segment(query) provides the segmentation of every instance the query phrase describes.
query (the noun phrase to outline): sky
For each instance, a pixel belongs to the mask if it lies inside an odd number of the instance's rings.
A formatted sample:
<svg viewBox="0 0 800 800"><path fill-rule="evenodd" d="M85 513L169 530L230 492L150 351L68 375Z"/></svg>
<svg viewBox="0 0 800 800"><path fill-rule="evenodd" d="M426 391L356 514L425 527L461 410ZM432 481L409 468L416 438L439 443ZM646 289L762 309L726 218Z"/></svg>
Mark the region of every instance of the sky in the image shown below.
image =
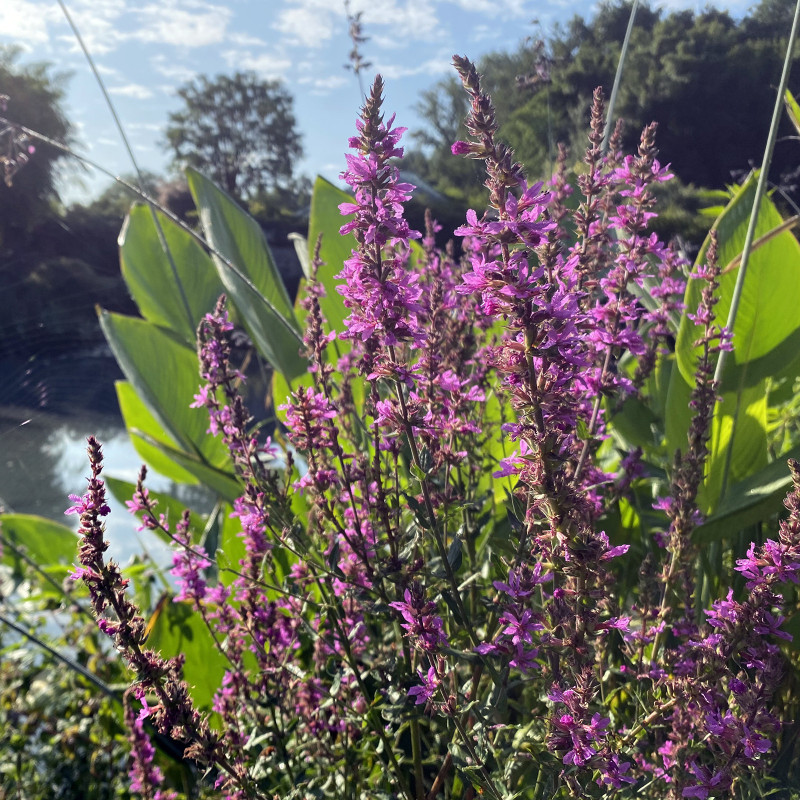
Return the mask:
<svg viewBox="0 0 800 800"><path fill-rule="evenodd" d="M342 0L65 0L66 6L97 65L142 168L161 174L167 173L169 155L162 144L169 113L181 108L175 89L199 74L214 75L251 69L266 79L281 79L294 97L296 114L305 152L297 171L312 178L318 173L335 182L343 168L348 136L352 136L361 98L355 75L344 68L352 46ZM362 47L363 57L373 63L365 75L366 84L380 71L386 83L384 110L396 114L399 125L418 130L423 124L415 108L420 93L453 72L450 62L454 52L476 60L486 52L515 49L527 36L539 36L576 14L591 18L596 3L568 0L350 0L351 13L362 12L363 33L370 38ZM0 0L0 43L21 47L20 63L50 61L55 71L71 73L64 108L78 130L79 151L115 174L130 173L132 168L103 97L56 0ZM64 202L86 202L109 184L107 176L68 169L60 186ZM654 5L668 10L682 8L700 11L707 3L690 0L669 0ZM714 4L740 17L754 0L717 0ZM13 116L13 97L7 115Z"/></svg>

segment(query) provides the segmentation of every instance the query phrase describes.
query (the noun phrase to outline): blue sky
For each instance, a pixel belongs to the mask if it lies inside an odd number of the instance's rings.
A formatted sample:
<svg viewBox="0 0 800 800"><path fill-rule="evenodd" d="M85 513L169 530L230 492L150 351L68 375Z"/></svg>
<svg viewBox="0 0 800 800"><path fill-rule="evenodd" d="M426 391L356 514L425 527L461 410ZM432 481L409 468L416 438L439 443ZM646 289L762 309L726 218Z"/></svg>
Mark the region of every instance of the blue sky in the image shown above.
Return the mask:
<svg viewBox="0 0 800 800"><path fill-rule="evenodd" d="M213 75L251 69L268 79L283 79L295 99L295 110L306 154L298 170L312 177L317 173L335 181L343 166L347 137L352 135L360 99L355 76L343 68L351 47L343 2L337 0L65 0L68 7L103 76L142 167L164 173L169 156L160 144L169 112L181 107L174 93L177 87L198 73ZM486 52L512 48L538 31L531 23L535 18L544 31L578 13L589 18L596 4L571 0L550 0L546 3L523 0L351 0L351 11L363 11L364 34L371 38L363 47L364 57L373 63L370 72L380 71L386 81L386 111L397 113L397 122L412 130L421 124L414 107L420 92L451 72L450 59L454 52L476 59ZM65 110L78 127L82 152L117 174L131 169L99 90L55 0L0 0L0 44L14 43L23 47L22 61L50 61L58 70L72 72ZM61 193L67 201L86 200L109 182L106 177L69 171ZM740 17L753 3L748 0L721 0L715 4ZM657 4L664 8L688 8L699 12L707 3L690 0L671 0Z"/></svg>

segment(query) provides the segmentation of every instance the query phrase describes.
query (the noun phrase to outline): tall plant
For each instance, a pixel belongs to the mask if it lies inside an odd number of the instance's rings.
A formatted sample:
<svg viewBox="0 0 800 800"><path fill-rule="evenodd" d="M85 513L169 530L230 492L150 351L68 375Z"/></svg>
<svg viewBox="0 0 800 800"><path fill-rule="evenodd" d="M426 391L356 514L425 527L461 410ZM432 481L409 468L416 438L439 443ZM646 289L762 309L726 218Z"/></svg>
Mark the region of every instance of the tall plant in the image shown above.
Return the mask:
<svg viewBox="0 0 800 800"><path fill-rule="evenodd" d="M412 188L397 177L402 129L383 119L380 78L366 100L343 175L354 197L319 181L314 197L305 284L294 310L280 296L251 225L226 197L194 172L188 176L236 317L277 366L272 392L283 426L266 442L250 426L230 345L233 323L223 299L200 325L198 356L203 383L192 404L206 409L221 451L187 417L189 355L178 328L167 331L179 298L163 290L157 308L144 280L137 285L145 322L105 317L105 329L138 396L124 388L130 418L142 422L138 444L166 467L213 483L230 502L199 542L188 515L161 515L141 476L131 505L146 525L174 539L178 606L190 612L223 673L207 718L196 711L205 689L182 683L179 659L146 648L144 620L127 598L118 571L103 559L104 488L99 444L89 444L93 475L87 496L77 499L83 542L80 570L102 625L138 676L137 695L158 730L184 740L229 797L430 797L481 792L494 798L577 796L709 797L752 787L769 767L780 723L771 703L785 666L780 586L800 568L797 533L798 475L795 465L789 518L773 539L734 551L742 590L714 594L729 575L703 566L702 538L736 530L715 481L731 425L739 426L735 446L760 445L767 426L747 429L741 409L768 407L767 377L798 326L782 326L759 352L736 353L747 376L734 386L735 410L714 401L730 389L712 379L717 354L731 345L715 311L724 303L736 197L694 268L684 310L680 258L647 230L653 215L652 187L670 176L656 158L654 126L644 130L637 155L623 156L615 139L603 156L604 109L596 94L577 211L569 211L563 174L548 187L528 183L512 152L497 140L493 107L469 61L455 59L470 102L468 137L452 150L486 163L489 208L460 227L464 256L436 249L434 220L423 233L410 230L402 210ZM741 512L766 516L787 484L756 460L733 476L759 492L735 494ZM123 242L123 259L148 238L144 224ZM140 260L134 274L156 276L158 260ZM675 460L661 441L678 441L680 420L686 421ZM335 203L350 219L336 236ZM297 358L292 332L302 331L303 357ZM786 265L785 289L800 261ZM791 248L781 232L770 241ZM152 341L154 359L139 350Z"/></svg>

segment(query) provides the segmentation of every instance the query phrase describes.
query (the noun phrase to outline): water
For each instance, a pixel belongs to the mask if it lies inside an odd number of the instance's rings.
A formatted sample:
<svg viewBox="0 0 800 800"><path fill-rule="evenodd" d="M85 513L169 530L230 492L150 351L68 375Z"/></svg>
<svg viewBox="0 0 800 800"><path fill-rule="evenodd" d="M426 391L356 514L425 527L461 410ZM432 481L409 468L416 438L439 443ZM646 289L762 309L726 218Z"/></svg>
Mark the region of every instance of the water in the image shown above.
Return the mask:
<svg viewBox="0 0 800 800"><path fill-rule="evenodd" d="M17 361L7 360L0 361L0 503L5 511L40 515L77 529L76 515L65 516L64 512L70 504L68 494L84 494L89 468L86 453L86 437L94 434L102 444L105 457L104 473L134 483L142 463L128 437L117 407L114 382L123 378L114 360L103 346L51 358L39 357ZM148 531L136 532L137 523L122 503L109 496L110 516L106 518L109 554L124 565L144 548L159 563L168 563L170 548ZM151 489L181 494L170 482L151 472L147 483Z"/></svg>

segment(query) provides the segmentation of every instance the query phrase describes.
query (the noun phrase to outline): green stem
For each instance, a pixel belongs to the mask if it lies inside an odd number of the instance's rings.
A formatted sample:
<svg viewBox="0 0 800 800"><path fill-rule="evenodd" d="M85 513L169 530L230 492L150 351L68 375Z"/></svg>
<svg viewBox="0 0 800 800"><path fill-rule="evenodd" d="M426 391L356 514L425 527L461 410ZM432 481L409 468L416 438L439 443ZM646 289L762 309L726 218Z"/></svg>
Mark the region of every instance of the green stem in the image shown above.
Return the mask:
<svg viewBox="0 0 800 800"><path fill-rule="evenodd" d="M47 644L36 635L27 631L0 612L0 622L47 653L70 669L84 677L110 699L117 703L122 704L121 696L99 678L79 663L62 654Z"/></svg>
<svg viewBox="0 0 800 800"><path fill-rule="evenodd" d="M0 533L0 543L5 547L9 548L16 556L22 560L54 588L72 605L82 614L94 623L95 619L91 612L64 590L63 585L54 580L45 570L7 538Z"/></svg>
<svg viewBox="0 0 800 800"><path fill-rule="evenodd" d="M421 739L419 720L415 717L411 722L412 754L414 764L416 800L425 800L425 795L424 780L422 764Z"/></svg>
<svg viewBox="0 0 800 800"><path fill-rule="evenodd" d="M37 131L0 116L0 123L9 125L35 139L53 147L114 180L151 207L156 209L190 236L212 255L218 259L252 291L255 297L275 314L279 322L297 341L300 345L304 345L302 334L289 322L269 299L265 297L249 277L194 229L148 194L91 159L74 151L69 147Z"/></svg>
<svg viewBox="0 0 800 800"><path fill-rule="evenodd" d="M144 191L144 180L136 159L133 150L117 112L98 70L82 38L63 1L57 0L60 7L92 71L102 93L135 171L140 190ZM193 318L189 303L170 248L168 244L162 227L152 206L150 210L161 248L168 260L172 274L178 289L190 328L194 329L198 322Z"/></svg>
<svg viewBox="0 0 800 800"><path fill-rule="evenodd" d="M791 68L793 47L796 39L800 22L800 0L797 0L791 32L789 36L780 82L777 93L772 118L757 184L752 208L726 325L732 337L742 293L744 282L755 235L761 201L766 191L767 181L783 106L783 101ZM734 427L727 450L720 500L725 496L733 448ZM719 354L714 375L714 381L720 388L724 369L730 351L722 350Z"/></svg>
<svg viewBox="0 0 800 800"><path fill-rule="evenodd" d="M732 333L741 297L744 280L755 234L760 202L765 192L769 169L771 162L783 105L783 99L788 82L792 59L792 53L800 22L800 0L797 0L792 27L788 43L774 109L756 189L754 201L742 253L741 261L733 294L726 327ZM722 350L719 355L714 377L715 382L720 383L728 351Z"/></svg>
<svg viewBox="0 0 800 800"><path fill-rule="evenodd" d="M625 62L627 58L630 38L633 29L635 17L638 6L638 0L634 0L632 5L628 23L618 63L608 107L604 135L601 146L601 152L604 156L607 151L611 133L613 116L616 103L617 95Z"/></svg>
<svg viewBox="0 0 800 800"><path fill-rule="evenodd" d="M384 723L373 708L374 698L367 689L352 653L347 632L343 628L338 615L339 609L332 601L325 582L316 574L313 565L309 565L325 602L330 612L330 618L337 631L346 662L352 671L364 699L370 706L365 715L382 741L384 749L388 757L402 793L407 800L415 800L410 791L405 776L398 763L391 744L384 730Z"/></svg>

